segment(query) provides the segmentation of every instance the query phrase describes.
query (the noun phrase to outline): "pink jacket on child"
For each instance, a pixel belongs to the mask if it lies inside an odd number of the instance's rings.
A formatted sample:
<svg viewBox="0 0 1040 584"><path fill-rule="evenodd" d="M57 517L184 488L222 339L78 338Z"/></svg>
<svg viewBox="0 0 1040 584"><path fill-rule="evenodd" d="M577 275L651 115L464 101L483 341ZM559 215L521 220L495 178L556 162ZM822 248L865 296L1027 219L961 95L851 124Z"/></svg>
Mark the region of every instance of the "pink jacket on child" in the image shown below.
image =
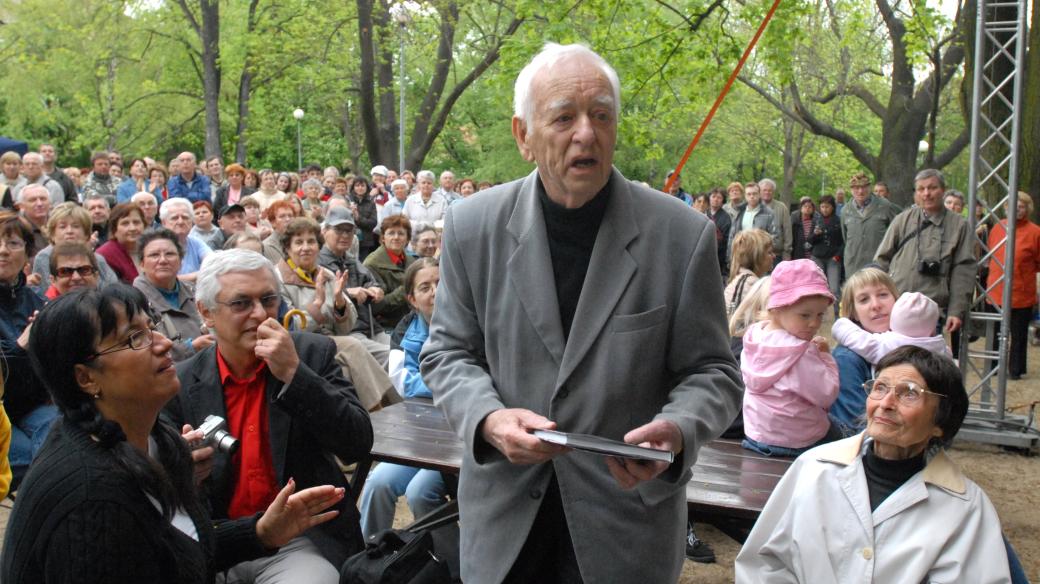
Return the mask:
<svg viewBox="0 0 1040 584"><path fill-rule="evenodd" d="M751 326L744 335L741 357L741 370L746 389L743 404L743 418L747 437L765 444L790 448L805 448L825 437L830 425L827 412L839 392L839 376L836 362L830 354L822 352L811 341L804 341L783 330L765 330L767 322L760 322Z"/></svg>

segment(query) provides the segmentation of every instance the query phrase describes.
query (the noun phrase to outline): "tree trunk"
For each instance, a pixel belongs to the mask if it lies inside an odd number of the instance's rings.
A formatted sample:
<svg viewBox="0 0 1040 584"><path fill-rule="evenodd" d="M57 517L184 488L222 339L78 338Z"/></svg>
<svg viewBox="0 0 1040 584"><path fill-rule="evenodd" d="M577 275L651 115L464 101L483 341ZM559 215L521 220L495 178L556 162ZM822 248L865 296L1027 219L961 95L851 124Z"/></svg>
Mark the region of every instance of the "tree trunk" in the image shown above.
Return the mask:
<svg viewBox="0 0 1040 584"><path fill-rule="evenodd" d="M237 163L245 165L247 156L247 144L246 135L248 127L249 108L249 104L251 96L251 86L253 77L250 60L247 58L244 64L239 84L238 107L238 112L236 128L236 142L235 159Z"/></svg>
<svg viewBox="0 0 1040 584"><path fill-rule="evenodd" d="M1020 157L1019 158L1019 181L1020 189L1030 194L1035 202L1040 202L1040 11L1034 5L1028 38L1028 53L1024 64L1025 84L1022 96ZM1034 218L1040 216L1035 214Z"/></svg>
<svg viewBox="0 0 1040 584"><path fill-rule="evenodd" d="M223 159L220 135L220 118L219 105L221 74L219 42L219 0L200 0L202 26L201 30L203 77L203 93L206 112L205 129L205 157L219 156Z"/></svg>
<svg viewBox="0 0 1040 584"><path fill-rule="evenodd" d="M394 46L398 46L400 30L394 30L387 0L382 0L377 11L373 15L374 29L376 33L374 39L378 53L376 67L379 108L380 158L372 160L374 164L383 164L393 169L398 165L398 158L399 127L397 121L397 104L395 86Z"/></svg>

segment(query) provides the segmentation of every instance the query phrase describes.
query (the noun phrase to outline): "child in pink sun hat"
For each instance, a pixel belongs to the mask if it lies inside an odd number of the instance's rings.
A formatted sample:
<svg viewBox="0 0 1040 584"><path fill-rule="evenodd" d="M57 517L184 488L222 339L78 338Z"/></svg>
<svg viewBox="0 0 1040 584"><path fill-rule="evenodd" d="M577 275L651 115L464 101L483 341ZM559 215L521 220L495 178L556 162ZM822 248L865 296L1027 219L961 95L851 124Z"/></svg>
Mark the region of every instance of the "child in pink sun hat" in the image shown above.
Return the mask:
<svg viewBox="0 0 1040 584"><path fill-rule="evenodd" d="M781 262L772 273L768 306L769 318L751 326L744 335L741 368L746 389L743 407L745 434L744 447L769 456L796 456L813 446L840 438L842 433L829 420L827 412L839 392L838 368L825 339L817 334L827 311L834 300L824 274L813 260L802 259Z"/></svg>

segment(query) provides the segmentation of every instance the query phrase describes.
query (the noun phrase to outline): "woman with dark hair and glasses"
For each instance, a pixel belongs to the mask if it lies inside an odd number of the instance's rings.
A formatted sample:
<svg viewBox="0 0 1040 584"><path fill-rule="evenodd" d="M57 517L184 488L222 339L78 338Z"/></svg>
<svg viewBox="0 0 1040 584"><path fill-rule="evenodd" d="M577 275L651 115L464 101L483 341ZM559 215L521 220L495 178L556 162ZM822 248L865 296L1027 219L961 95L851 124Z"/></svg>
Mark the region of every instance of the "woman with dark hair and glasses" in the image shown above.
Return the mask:
<svg viewBox="0 0 1040 584"><path fill-rule="evenodd" d="M157 418L161 409L181 388L170 354L171 342L155 330L144 296L132 287L116 284L99 291L79 291L60 297L39 312L28 343L34 370L43 381L62 415L21 487L6 533L0 576L4 582L112 582L195 583L212 582L217 571L236 562L269 554L308 528L332 519L337 512L321 512L344 497L344 490L325 485L295 493L291 480L263 514L232 521L212 521L200 504L193 479L192 456L187 440L201 439L198 430L182 436Z"/></svg>
<svg viewBox="0 0 1040 584"><path fill-rule="evenodd" d="M799 457L777 485L736 560L737 582L848 582L865 580L876 582L1009 582L1011 577L999 519L987 495L961 471L943 450L952 442L968 410L968 398L958 369L950 358L916 347L905 345L878 361L875 378L864 383L867 427L862 434L812 449Z"/></svg>

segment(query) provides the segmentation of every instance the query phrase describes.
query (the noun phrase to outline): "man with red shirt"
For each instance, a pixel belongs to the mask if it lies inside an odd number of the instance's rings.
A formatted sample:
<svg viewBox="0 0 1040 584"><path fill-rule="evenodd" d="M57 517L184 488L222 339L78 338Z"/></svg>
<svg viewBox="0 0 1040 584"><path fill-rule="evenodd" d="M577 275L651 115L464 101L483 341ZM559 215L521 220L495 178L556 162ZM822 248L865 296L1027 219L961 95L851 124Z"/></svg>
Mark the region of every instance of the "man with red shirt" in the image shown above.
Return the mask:
<svg viewBox="0 0 1040 584"><path fill-rule="evenodd" d="M209 414L226 418L229 433L240 440L237 453L230 457L220 451L212 456L212 470L200 485L215 518L237 518L262 512L291 477L299 489L326 484L347 487L334 455L346 463L355 462L369 453L373 440L371 423L354 390L335 361L336 346L328 337L306 333L288 333L275 319L281 301L277 277L270 262L260 254L245 249L211 253L198 272L196 295L199 311L217 343L178 365L182 390L166 409L173 423L198 427ZM236 565L228 573L228 582L299 582L336 584L339 566L350 555L364 548L355 506L345 500L338 505L339 517L305 532L269 557Z"/></svg>

